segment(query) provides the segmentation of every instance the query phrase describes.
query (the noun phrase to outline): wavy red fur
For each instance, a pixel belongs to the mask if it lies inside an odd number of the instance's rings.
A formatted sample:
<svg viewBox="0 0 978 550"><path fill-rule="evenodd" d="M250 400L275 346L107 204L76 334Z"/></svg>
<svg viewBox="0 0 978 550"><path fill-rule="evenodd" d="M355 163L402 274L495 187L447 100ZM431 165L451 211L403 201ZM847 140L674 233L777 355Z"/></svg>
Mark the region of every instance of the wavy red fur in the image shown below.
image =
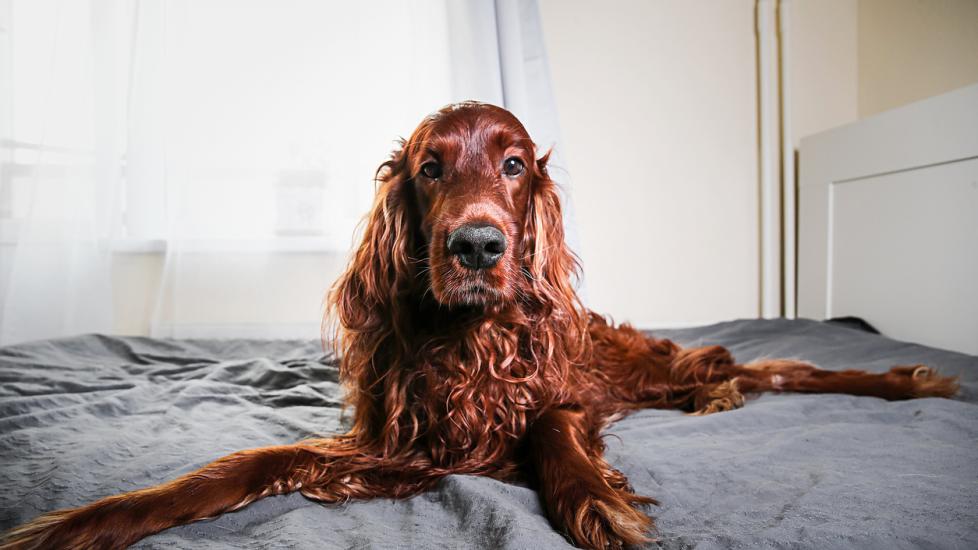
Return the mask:
<svg viewBox="0 0 978 550"><path fill-rule="evenodd" d="M519 121L504 109L476 103L451 105L427 118L378 171L376 199L365 224L361 243L329 296L329 319L335 322L342 377L354 418L352 430L340 437L244 451L219 459L202 469L160 486L103 499L82 507L50 513L8 533L2 548L120 548L163 529L233 511L263 496L294 491L321 502L415 495L449 474L478 474L505 480L524 479L537 488L554 527L582 548L615 548L648 540L653 521L640 509L655 500L635 494L624 475L605 462L600 430L624 413L643 407L676 408L701 415L743 406L743 393L770 391L836 392L896 399L953 395L957 383L922 366L897 367L884 374L824 371L795 360L769 360L741 366L719 345L685 350L667 340L654 339L625 325L615 327L582 306L572 286L578 263L565 245L559 196L547 173L547 155L537 159L537 150ZM466 224L495 227L508 245L493 265L468 270L446 245L447 236Z"/></svg>

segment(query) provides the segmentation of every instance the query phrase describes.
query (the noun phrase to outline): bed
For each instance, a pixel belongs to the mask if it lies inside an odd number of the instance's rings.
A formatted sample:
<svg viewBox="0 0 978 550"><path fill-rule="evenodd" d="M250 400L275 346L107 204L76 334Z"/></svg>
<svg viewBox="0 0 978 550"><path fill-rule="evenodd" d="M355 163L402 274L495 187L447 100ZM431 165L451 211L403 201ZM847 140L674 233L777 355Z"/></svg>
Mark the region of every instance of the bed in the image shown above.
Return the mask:
<svg viewBox="0 0 978 550"><path fill-rule="evenodd" d="M900 342L850 326L807 320L741 320L694 328L654 332L685 345L718 344L728 346L742 362L764 356L804 358L828 369L858 368L881 372L894 364L926 363L962 378L962 393L953 400L933 398L900 402L842 395L767 394L748 401L743 409L698 418L675 411L641 410L611 427L607 437L609 461L628 475L639 492L663 501L652 513L657 517L661 548L977 548L978 537L978 357ZM174 340L87 335L0 347L0 528L6 529L44 512L165 481L231 451L339 432L344 426L335 357L314 341ZM570 548L568 542L545 520L537 494L527 488L469 476L450 476L430 492L404 501L379 500L324 507L295 494L265 499L235 513L166 531L140 542L136 548Z"/></svg>

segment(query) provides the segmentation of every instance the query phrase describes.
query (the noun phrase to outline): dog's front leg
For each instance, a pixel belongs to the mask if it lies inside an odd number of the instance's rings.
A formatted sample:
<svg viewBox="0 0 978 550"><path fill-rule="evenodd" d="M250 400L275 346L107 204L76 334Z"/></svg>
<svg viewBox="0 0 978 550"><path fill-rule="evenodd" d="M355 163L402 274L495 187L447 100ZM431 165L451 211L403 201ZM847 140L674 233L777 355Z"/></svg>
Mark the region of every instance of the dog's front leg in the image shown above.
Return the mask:
<svg viewBox="0 0 978 550"><path fill-rule="evenodd" d="M592 433L584 411L568 409L554 409L544 413L533 425L529 435L531 459L537 475L542 500L549 516L556 528L569 536L574 543L583 548L620 548L627 544L640 544L649 540L647 534L653 523L651 519L634 507L639 504L656 503L653 499L634 495L624 476L609 466L601 456L602 446L596 435Z"/></svg>
<svg viewBox="0 0 978 550"><path fill-rule="evenodd" d="M328 468L330 457L328 441L258 448L228 455L198 470L161 485L101 499L85 506L48 513L5 534L0 545L1 549L113 549L124 548L149 535L171 527L211 517L240 508L264 496L302 490L305 485L319 482Z"/></svg>

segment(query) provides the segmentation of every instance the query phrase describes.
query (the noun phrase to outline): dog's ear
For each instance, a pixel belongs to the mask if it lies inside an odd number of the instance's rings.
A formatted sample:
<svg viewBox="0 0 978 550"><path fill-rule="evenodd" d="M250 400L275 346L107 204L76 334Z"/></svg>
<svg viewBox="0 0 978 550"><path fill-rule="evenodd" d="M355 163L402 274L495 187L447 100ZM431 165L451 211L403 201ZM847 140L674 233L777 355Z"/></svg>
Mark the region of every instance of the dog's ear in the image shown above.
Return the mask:
<svg viewBox="0 0 978 550"><path fill-rule="evenodd" d="M557 185L550 179L547 169L550 151L534 164L526 224L524 231L524 263L529 272L534 292L545 299L574 293L571 279L578 274L579 265L575 257L565 243L561 205Z"/></svg>
<svg viewBox="0 0 978 550"><path fill-rule="evenodd" d="M574 288L574 283L580 272L579 262L566 244L560 198L557 186L549 177L547 165L550 156L549 152L535 163L523 240L523 260L529 288L525 295L538 307L538 318L546 321L535 328L534 341L540 349L532 352L540 359L561 355L564 364L579 362L589 354L588 325L589 317Z"/></svg>
<svg viewBox="0 0 978 550"><path fill-rule="evenodd" d="M411 176L404 148L392 154L390 159L378 168L375 179L377 190L374 203L364 222L362 238L346 270L335 283L329 294L327 312L324 321L324 339L334 337L342 358L340 373L343 382L359 388L370 388L370 381L361 378L379 375L377 364L392 361L391 354L398 354L397 343L405 341L402 331L408 324L403 317L409 314L407 302L415 276L416 266L412 259L415 249L415 238L411 218ZM358 401L357 395L351 395L359 417L371 414Z"/></svg>

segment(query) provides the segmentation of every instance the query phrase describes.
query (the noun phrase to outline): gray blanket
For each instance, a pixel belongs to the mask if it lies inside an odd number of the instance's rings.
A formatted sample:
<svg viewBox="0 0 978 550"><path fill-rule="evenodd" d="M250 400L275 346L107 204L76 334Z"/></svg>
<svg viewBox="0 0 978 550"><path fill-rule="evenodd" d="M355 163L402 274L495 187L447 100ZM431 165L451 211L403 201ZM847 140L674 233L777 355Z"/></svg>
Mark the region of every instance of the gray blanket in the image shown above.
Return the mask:
<svg viewBox="0 0 978 550"><path fill-rule="evenodd" d="M658 498L659 545L666 548L978 548L978 358L895 341L853 329L802 321L737 321L699 328L655 332L687 345L723 344L742 362L764 356L802 358L829 369L858 368L881 372L893 364L926 363L962 377L962 394L954 400L928 399L900 402L841 395L768 394L749 401L744 409L699 418L674 411L642 410L610 428L608 440L610 461L629 476L638 492ZM175 341L90 335L0 348L0 529L6 529L40 513L162 482L237 449L296 441L341 430L340 395L334 358L323 354L317 341ZM547 522L536 493L526 488L470 476L451 476L433 491L405 501L379 500L324 507L294 494L262 500L234 514L167 531L142 541L138 548L566 548L570 545Z"/></svg>

